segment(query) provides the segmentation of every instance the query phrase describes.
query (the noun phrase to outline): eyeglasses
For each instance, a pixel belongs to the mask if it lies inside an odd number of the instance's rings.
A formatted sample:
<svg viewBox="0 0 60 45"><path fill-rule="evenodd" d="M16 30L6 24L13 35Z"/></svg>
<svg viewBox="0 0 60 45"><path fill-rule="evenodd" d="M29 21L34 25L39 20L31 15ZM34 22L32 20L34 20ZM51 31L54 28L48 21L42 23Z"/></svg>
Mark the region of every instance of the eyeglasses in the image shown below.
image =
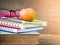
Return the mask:
<svg viewBox="0 0 60 45"><path fill-rule="evenodd" d="M20 19L19 16L20 18L20 10L13 10L0 8L0 17L16 17Z"/></svg>

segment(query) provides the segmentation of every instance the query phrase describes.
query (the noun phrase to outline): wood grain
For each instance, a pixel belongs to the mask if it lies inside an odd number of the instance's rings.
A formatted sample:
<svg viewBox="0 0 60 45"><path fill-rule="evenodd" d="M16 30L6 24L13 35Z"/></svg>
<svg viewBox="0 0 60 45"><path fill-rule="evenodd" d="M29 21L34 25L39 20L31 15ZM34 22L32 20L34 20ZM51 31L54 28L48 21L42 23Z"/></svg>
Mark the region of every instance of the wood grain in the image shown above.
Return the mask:
<svg viewBox="0 0 60 45"><path fill-rule="evenodd" d="M60 45L60 35L56 35L50 34L41 34L40 37L39 41L39 45Z"/></svg>
<svg viewBox="0 0 60 45"><path fill-rule="evenodd" d="M40 2L40 14L42 14L37 16L40 16L40 19L45 20L48 22L48 26L44 29L46 30L41 31L41 33L45 33L56 34L60 34L60 0L40 0L41 4Z"/></svg>
<svg viewBox="0 0 60 45"><path fill-rule="evenodd" d="M5 34L0 34L0 44L38 44L39 35L41 34L13 34L11 35L12 34L8 35L10 34L3 35Z"/></svg>

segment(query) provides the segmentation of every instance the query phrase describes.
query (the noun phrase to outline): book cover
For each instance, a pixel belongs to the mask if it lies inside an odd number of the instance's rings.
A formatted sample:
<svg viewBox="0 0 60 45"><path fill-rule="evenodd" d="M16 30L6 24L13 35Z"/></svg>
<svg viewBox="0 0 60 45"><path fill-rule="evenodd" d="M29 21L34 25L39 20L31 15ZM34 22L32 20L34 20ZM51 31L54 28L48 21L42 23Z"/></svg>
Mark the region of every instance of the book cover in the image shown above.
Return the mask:
<svg viewBox="0 0 60 45"><path fill-rule="evenodd" d="M22 22L12 21L12 20L0 19L0 26L4 26L14 28L20 29L24 29L23 23Z"/></svg>
<svg viewBox="0 0 60 45"><path fill-rule="evenodd" d="M32 31L30 32L22 32L18 34L41 34L36 31ZM0 31L0 34L15 34L13 33L12 33Z"/></svg>
<svg viewBox="0 0 60 45"><path fill-rule="evenodd" d="M0 31L12 33L16 33L15 34L23 32L28 32L40 30L43 30L44 27L40 27L30 28L20 30L18 29L12 28L1 26L0 27Z"/></svg>
<svg viewBox="0 0 60 45"><path fill-rule="evenodd" d="M30 27L41 26L47 26L47 22L42 20L39 20L35 19L30 22L17 19L18 18L8 18L7 20L17 21L18 22L22 22L24 25L24 27Z"/></svg>

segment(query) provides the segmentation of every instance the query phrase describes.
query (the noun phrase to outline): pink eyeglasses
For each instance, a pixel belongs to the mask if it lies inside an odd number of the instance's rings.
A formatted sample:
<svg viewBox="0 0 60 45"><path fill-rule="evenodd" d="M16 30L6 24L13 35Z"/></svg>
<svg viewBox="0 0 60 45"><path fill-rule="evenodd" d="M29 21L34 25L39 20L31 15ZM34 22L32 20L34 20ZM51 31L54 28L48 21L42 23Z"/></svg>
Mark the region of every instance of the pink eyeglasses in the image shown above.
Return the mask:
<svg viewBox="0 0 60 45"><path fill-rule="evenodd" d="M12 10L8 9L0 8L0 18L3 17L18 17L16 18L21 19L19 18L20 16L20 10Z"/></svg>

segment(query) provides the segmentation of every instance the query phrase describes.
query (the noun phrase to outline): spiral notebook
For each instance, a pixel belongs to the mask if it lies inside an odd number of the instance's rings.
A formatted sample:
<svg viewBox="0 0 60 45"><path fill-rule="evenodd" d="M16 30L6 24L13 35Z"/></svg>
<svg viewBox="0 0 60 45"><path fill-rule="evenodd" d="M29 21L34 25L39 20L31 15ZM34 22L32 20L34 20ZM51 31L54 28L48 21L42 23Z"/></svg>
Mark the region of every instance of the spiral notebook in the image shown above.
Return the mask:
<svg viewBox="0 0 60 45"><path fill-rule="evenodd" d="M13 33L17 34L18 33L28 32L40 30L43 30L44 27L38 27L32 28L22 29L18 30L20 29L11 28L2 26L0 26L0 31L4 32Z"/></svg>
<svg viewBox="0 0 60 45"><path fill-rule="evenodd" d="M41 34L36 31L30 31L32 32L28 32L18 33L21 34ZM16 33L12 33L0 31L0 34L14 34Z"/></svg>
<svg viewBox="0 0 60 45"><path fill-rule="evenodd" d="M47 26L47 22L45 21L39 20L39 23L38 21L34 22L34 21L31 22L20 20L16 18L8 18L8 20L17 21L17 22L21 22L25 25L23 26L27 28L30 27L42 26L45 27L43 26ZM38 20L36 19L35 19L33 20Z"/></svg>
<svg viewBox="0 0 60 45"><path fill-rule="evenodd" d="M23 24L22 22L12 21L12 20L0 19L0 26L4 26L12 28L23 29L24 29Z"/></svg>

